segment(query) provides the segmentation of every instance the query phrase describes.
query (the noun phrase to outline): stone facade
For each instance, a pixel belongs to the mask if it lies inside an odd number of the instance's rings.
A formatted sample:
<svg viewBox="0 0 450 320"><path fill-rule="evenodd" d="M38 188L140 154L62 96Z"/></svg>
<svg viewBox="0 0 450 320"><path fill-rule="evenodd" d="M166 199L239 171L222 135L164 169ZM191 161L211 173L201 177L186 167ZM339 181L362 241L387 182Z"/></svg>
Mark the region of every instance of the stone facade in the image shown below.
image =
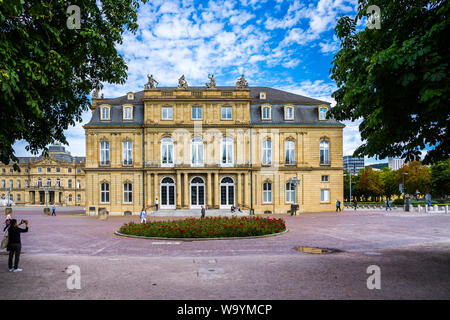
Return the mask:
<svg viewBox="0 0 450 320"><path fill-rule="evenodd" d="M86 198L85 191L85 175L84 171L85 157L74 157L65 151L64 147L59 145L54 145L49 147L49 151L47 156L32 157L19 157L18 165L21 171L14 171L13 164L7 165L0 164L0 199L8 199L8 195L13 202L17 205L39 205L46 204L69 205L73 206L75 205L84 206Z"/></svg>
<svg viewBox="0 0 450 320"><path fill-rule="evenodd" d="M120 215L127 213L138 214L143 206L150 207L158 200L160 208L175 209L198 208L202 205L212 208L227 208L239 205L246 210L254 209L255 213L287 213L293 202L299 203L299 212L325 211L334 210L335 200L343 198L342 124L332 119L323 118L329 107L328 103L279 90L265 87L216 87L210 90L203 87L178 88L174 87L159 88L147 86L145 90L116 98L93 99L91 121L84 126L86 137L86 213L97 214L100 208L106 208L111 214ZM297 186L289 182L294 178L300 180Z"/></svg>

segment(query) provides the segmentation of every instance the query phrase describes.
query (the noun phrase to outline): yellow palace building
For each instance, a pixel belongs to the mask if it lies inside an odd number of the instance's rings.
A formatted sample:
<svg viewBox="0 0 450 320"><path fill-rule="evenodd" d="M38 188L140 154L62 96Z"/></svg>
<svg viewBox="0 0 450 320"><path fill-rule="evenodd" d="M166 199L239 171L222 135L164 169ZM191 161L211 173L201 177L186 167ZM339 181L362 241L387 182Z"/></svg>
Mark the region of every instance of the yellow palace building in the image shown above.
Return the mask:
<svg viewBox="0 0 450 320"><path fill-rule="evenodd" d="M202 205L209 209L227 209L238 205L245 210L260 213L287 213L293 203L299 204L299 212L326 211L334 210L336 199L343 200L343 163L342 134L344 125L326 117L329 103L268 87L249 87L243 75L234 86L216 87L213 75L205 87L190 87L182 75L178 87L157 87L152 75L142 91L115 98L99 98L95 91L92 106L92 119L85 125L86 145L85 181L86 187L86 213L95 214L103 207L112 215L138 214L143 206L153 206L157 200L161 209L199 209Z"/></svg>

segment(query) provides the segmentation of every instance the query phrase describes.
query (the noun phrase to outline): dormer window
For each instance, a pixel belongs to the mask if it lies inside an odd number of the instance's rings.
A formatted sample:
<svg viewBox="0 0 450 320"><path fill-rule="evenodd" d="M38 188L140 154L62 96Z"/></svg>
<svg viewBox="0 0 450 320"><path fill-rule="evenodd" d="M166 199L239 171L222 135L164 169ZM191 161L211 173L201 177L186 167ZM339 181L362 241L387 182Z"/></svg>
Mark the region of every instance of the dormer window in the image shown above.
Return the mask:
<svg viewBox="0 0 450 320"><path fill-rule="evenodd" d="M320 106L319 109L319 120L326 120L326 116L328 109L328 107L324 106Z"/></svg>
<svg viewBox="0 0 450 320"><path fill-rule="evenodd" d="M131 106L124 106L123 109L123 119L126 120L132 120L133 118L133 107Z"/></svg>
<svg viewBox="0 0 450 320"><path fill-rule="evenodd" d="M285 120L294 120L294 107L292 106L285 106L284 109L284 116Z"/></svg>
<svg viewBox="0 0 450 320"><path fill-rule="evenodd" d="M110 107L108 106L102 106L100 109L101 112L100 113L101 120L110 120Z"/></svg>
<svg viewBox="0 0 450 320"><path fill-rule="evenodd" d="M134 100L134 93L130 92L128 93L127 94L127 99L130 100Z"/></svg>
<svg viewBox="0 0 450 320"><path fill-rule="evenodd" d="M269 105L263 105L261 108L261 114L262 120L270 120L272 119L271 114L271 106Z"/></svg>
<svg viewBox="0 0 450 320"><path fill-rule="evenodd" d="M259 97L260 100L266 100L266 93L264 92L260 92Z"/></svg>

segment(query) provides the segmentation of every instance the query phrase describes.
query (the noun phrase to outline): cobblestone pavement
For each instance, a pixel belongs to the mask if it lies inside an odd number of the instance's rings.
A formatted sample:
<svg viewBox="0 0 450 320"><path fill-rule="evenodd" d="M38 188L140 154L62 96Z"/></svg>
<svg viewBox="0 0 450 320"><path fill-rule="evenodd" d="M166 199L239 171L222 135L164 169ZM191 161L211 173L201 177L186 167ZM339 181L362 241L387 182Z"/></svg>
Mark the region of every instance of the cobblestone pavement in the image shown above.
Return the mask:
<svg viewBox="0 0 450 320"><path fill-rule="evenodd" d="M20 266L25 270L20 273L8 273L6 252L0 252L0 299L240 299L450 299L450 215L373 211L355 211L312 213L296 216L274 215L286 219L289 232L278 236L257 239L200 241L158 241L117 237L112 233L127 221L138 221L138 217L111 217L107 221L85 216L76 208L58 209L56 217L44 216L41 208L16 208L13 214L14 218L30 220L30 232L22 235L23 246ZM65 286L68 275L63 271L70 265L80 265L82 280L82 290L70 290ZM369 265L377 265L381 268L382 290L368 290L366 284L369 274L365 271ZM297 252L294 246L309 246L341 249L341 253L317 255ZM149 219L166 219L159 217L153 217Z"/></svg>

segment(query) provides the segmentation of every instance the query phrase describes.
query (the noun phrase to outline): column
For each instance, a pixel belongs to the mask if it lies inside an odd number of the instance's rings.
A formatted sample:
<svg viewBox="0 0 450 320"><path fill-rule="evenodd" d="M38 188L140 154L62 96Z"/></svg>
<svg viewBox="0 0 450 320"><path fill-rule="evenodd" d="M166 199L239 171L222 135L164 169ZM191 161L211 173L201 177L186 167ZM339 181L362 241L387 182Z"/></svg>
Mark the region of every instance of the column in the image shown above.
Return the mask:
<svg viewBox="0 0 450 320"><path fill-rule="evenodd" d="M211 208L212 208L212 201L211 178L211 172L208 172L207 175L207 203L208 209Z"/></svg>
<svg viewBox="0 0 450 320"><path fill-rule="evenodd" d="M302 138L300 133L298 132L297 131L296 138L296 142L295 151L296 157L295 155L296 161L296 165L299 166L302 161L301 160L301 143L300 139Z"/></svg>
<svg viewBox="0 0 450 320"><path fill-rule="evenodd" d="M152 205L153 200L154 202L152 190L151 175L147 170L146 172L147 177L146 190L146 197L147 201L146 206Z"/></svg>
<svg viewBox="0 0 450 320"><path fill-rule="evenodd" d="M237 178L237 204L242 205L242 188L241 173L238 173Z"/></svg>
<svg viewBox="0 0 450 320"><path fill-rule="evenodd" d="M188 179L188 173L186 172L184 172L184 183L183 187L184 193L184 207L188 208L189 206L189 196L188 192L189 188Z"/></svg>
<svg viewBox="0 0 450 320"><path fill-rule="evenodd" d="M154 202L156 199L157 197L160 203L159 194L158 179L158 175L155 171L154 176L154 200L152 204L153 205L155 205L155 202Z"/></svg>
<svg viewBox="0 0 450 320"><path fill-rule="evenodd" d="M182 205L181 200L181 174L178 170L177 174L176 189L176 207L177 209L181 209Z"/></svg>
<svg viewBox="0 0 450 320"><path fill-rule="evenodd" d="M220 205L219 200L219 172L215 172L214 175L214 206L215 208L219 208Z"/></svg>
<svg viewBox="0 0 450 320"><path fill-rule="evenodd" d="M249 192L250 188L249 183L249 175L247 172L244 176L244 203L245 205L250 207L249 198Z"/></svg>

